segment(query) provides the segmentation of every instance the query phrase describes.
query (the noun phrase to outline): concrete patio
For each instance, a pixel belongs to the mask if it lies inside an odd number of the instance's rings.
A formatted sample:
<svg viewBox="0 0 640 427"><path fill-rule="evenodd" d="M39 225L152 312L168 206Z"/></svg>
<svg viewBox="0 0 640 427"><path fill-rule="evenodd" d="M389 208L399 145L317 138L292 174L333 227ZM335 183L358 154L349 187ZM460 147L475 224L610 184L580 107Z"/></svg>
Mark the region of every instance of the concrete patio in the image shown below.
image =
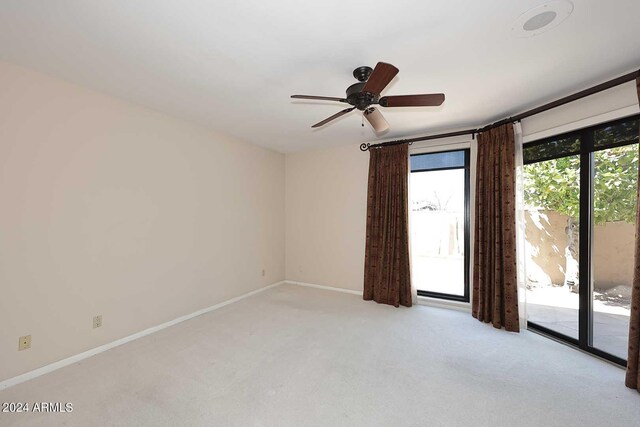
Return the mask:
<svg viewBox="0 0 640 427"><path fill-rule="evenodd" d="M565 286L546 286L527 289L527 320L570 337L578 339L578 315L579 299L578 294L572 292ZM601 292L594 292L593 309L593 347L597 348L624 359L627 359L627 347L630 310L628 300L622 296L616 298Z"/></svg>

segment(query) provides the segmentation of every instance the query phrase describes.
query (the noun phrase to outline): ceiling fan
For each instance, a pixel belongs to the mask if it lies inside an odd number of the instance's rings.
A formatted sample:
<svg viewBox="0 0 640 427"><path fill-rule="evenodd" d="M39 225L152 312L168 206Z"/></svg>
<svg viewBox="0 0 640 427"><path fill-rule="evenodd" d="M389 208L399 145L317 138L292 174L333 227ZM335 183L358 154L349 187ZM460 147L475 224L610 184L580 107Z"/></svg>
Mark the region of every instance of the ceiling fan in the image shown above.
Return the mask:
<svg viewBox="0 0 640 427"><path fill-rule="evenodd" d="M358 67L353 71L353 75L359 82L348 87L346 91L346 98L304 95L292 95L291 98L298 99L304 99L334 101L350 104L352 107L343 110L313 125L312 128L320 127L356 109L363 111L363 115L378 133L386 130L390 127L379 110L371 106L376 104L385 107L406 107L439 106L445 101L445 95L441 93L433 94L386 96L380 97L381 92L399 72L398 68L388 63L378 62L374 69L367 66Z"/></svg>

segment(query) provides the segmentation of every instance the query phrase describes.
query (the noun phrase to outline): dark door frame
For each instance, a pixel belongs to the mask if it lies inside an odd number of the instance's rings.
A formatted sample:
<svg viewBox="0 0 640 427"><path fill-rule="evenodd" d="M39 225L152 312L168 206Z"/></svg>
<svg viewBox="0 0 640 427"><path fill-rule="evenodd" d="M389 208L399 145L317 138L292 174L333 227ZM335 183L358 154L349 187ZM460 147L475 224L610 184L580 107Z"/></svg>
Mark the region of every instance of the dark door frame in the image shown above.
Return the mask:
<svg viewBox="0 0 640 427"><path fill-rule="evenodd" d="M565 152L555 156L548 156L532 161L525 161L524 164L531 164L579 154L580 158L580 187L579 274L579 287L578 340L529 321L527 322L528 328L562 341L570 345L619 365L626 367L627 361L619 357L597 348L593 347L592 308L592 251L593 221L592 215L593 201L594 152L627 145L638 144L638 141L626 141L595 147L594 131L628 121L640 119L640 114L600 124L562 134L525 144L530 147L543 144L563 138L577 137L580 141L580 151Z"/></svg>
<svg viewBox="0 0 640 427"><path fill-rule="evenodd" d="M464 169L464 178L465 182L464 195L464 291L464 295L458 295L428 291L417 289L417 295L426 297L452 301L466 302L470 302L470 272L469 274L471 256L470 255L470 148L463 148L459 149L455 149L422 153L411 154L410 157L423 155L438 154L454 152L464 152L464 165L461 167L449 167L421 169L411 170L410 173L449 170L455 170Z"/></svg>

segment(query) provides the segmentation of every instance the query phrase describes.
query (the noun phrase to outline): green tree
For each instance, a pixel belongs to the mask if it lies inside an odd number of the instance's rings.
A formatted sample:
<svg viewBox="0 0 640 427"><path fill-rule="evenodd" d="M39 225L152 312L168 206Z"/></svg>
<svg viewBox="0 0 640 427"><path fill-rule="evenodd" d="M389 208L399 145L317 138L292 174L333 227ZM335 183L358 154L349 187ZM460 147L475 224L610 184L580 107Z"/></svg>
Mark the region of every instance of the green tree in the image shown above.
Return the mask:
<svg viewBox="0 0 640 427"><path fill-rule="evenodd" d="M616 221L635 222L638 166L638 145L635 144L594 152L594 223L599 224ZM562 213L574 219L579 218L579 190L580 156L575 155L536 163L525 166L524 191L525 202L528 206Z"/></svg>

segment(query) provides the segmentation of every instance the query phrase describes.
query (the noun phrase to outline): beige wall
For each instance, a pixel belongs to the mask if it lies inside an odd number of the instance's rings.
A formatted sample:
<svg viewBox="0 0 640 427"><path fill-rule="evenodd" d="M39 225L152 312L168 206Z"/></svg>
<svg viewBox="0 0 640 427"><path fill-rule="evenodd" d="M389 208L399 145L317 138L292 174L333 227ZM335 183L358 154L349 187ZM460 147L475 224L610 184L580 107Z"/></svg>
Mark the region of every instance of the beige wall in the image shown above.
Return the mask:
<svg viewBox="0 0 640 427"><path fill-rule="evenodd" d="M0 381L284 279L284 208L285 166L284 155L209 132L203 128L30 71L0 62ZM17 352L18 336L28 334L33 336L32 349ZM92 330L92 316L102 314L104 327Z"/></svg>
<svg viewBox="0 0 640 427"><path fill-rule="evenodd" d="M298 281L361 291L364 267L367 179L369 155L360 151L357 144L342 147L301 153L288 154L286 158L286 260L286 275L288 280Z"/></svg>
<svg viewBox="0 0 640 427"><path fill-rule="evenodd" d="M360 151L358 143L342 147L287 154L286 159L286 276L289 280L362 291L363 287L365 242L366 238L366 208L369 153ZM438 151L469 147L468 138L453 138L446 141L448 145L434 149ZM434 151L433 144L412 145L412 153ZM476 172L472 165L471 171L472 175ZM471 156L475 155L473 146Z"/></svg>
<svg viewBox="0 0 640 427"><path fill-rule="evenodd" d="M527 278L530 283L542 285L552 284L559 285L564 283L566 262L565 253L567 238L565 230L569 216L553 211L533 211L525 211L526 231L527 262L526 266ZM594 287L599 290L608 289L619 285L632 286L634 267L635 225L623 222L611 222L594 226L594 234L592 254Z"/></svg>
<svg viewBox="0 0 640 427"><path fill-rule="evenodd" d="M566 229L568 216L552 211L525 210L526 263L527 285L560 285L564 283L566 265L565 249L567 245Z"/></svg>
<svg viewBox="0 0 640 427"><path fill-rule="evenodd" d="M634 266L635 234L635 224L631 224L624 222L613 222L594 226L593 257L594 285L596 289L606 289L621 285L632 287L633 282Z"/></svg>

